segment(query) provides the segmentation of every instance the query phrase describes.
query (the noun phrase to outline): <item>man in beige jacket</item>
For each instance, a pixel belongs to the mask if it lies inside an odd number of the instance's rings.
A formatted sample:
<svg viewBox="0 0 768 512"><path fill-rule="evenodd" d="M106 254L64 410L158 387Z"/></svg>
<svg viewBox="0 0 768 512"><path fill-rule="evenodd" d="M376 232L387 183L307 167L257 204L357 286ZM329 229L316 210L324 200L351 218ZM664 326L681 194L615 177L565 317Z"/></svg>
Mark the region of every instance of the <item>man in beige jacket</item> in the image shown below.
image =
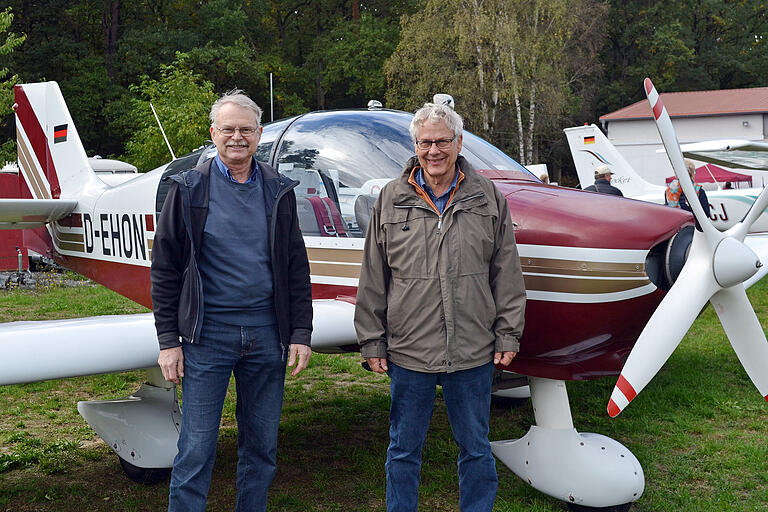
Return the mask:
<svg viewBox="0 0 768 512"><path fill-rule="evenodd" d="M491 181L477 174L460 154L462 145L463 119L448 106L427 103L415 115L410 128L417 154L407 163L401 176L383 188L371 215L358 290L355 323L363 357L374 372L388 374L391 380L390 441L386 462L387 511L416 511L422 452L432 413L437 384L441 385L455 441L459 447L458 467L461 511L492 511L497 487L497 475L488 437L491 384L495 364L508 365L517 354L524 321L525 291L509 208L505 198Z"/></svg>

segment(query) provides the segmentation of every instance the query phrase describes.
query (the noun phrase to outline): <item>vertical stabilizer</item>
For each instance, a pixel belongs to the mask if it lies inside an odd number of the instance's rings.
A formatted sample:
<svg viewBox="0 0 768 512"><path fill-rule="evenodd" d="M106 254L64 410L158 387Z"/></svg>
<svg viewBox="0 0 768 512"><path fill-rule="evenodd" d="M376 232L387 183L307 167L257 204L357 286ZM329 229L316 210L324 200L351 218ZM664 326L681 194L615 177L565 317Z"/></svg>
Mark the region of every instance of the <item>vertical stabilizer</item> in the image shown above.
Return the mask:
<svg viewBox="0 0 768 512"><path fill-rule="evenodd" d="M665 187L651 184L640 177L619 152L595 124L564 129L582 188L594 183L594 169L601 165L607 165L613 173L611 184L619 188L626 197L644 200L663 204Z"/></svg>
<svg viewBox="0 0 768 512"><path fill-rule="evenodd" d="M35 199L49 199L72 198L82 194L85 188L91 186L98 186L98 182L88 162L86 154L57 82L34 83L14 86L18 155L20 170L31 197Z"/></svg>

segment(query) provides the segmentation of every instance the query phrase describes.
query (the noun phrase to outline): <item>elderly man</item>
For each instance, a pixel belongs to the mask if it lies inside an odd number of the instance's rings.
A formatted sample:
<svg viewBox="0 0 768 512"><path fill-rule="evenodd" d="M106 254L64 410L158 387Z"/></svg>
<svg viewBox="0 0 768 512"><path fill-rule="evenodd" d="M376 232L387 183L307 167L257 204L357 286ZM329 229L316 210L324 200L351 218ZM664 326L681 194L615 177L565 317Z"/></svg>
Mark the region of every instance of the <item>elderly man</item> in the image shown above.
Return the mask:
<svg viewBox="0 0 768 512"><path fill-rule="evenodd" d="M437 385L441 385L455 441L459 448L458 465L461 511L492 511L497 488L497 475L488 437L491 388L494 364L508 365L517 354L524 321L525 291L508 203L491 181L477 174L461 155L463 120L447 105L426 104L415 114L410 129L416 152L397 179L384 186L374 207L366 239L354 321L363 357L374 372L389 374L391 386L390 437L386 466L387 511L417 511L421 456L432 414Z"/></svg>
<svg viewBox="0 0 768 512"><path fill-rule="evenodd" d="M297 219L296 200L292 190L297 184L253 157L262 133L260 108L238 89L222 96L212 105L210 132L219 154L197 167L175 175L159 219L152 253L151 290L157 334L161 350L158 362L166 379L183 385L183 411L178 450L171 477L169 511L204 511L214 463L223 404L232 372L236 379L238 432L237 511L266 510L267 491L275 473L277 441L287 357L294 376L306 367L311 354L312 304L308 262Z"/></svg>
<svg viewBox="0 0 768 512"><path fill-rule="evenodd" d="M595 183L585 188L584 190L597 192L614 195L621 196L623 197L621 190L611 184L611 177L612 173L607 165L601 165L595 169L594 173Z"/></svg>

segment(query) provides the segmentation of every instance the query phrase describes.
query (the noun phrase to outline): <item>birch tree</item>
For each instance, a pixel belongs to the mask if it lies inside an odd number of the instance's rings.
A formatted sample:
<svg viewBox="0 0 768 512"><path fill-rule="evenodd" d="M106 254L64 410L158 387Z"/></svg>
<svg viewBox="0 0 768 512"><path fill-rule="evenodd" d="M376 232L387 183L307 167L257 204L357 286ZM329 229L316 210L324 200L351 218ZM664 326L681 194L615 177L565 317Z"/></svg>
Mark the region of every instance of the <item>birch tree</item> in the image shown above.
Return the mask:
<svg viewBox="0 0 768 512"><path fill-rule="evenodd" d="M467 126L503 149L514 152L523 165L537 160L536 134L554 124L568 105L578 75L597 70L597 52L572 52L587 37L594 37L584 29L593 27L576 16L591 11L592 19L599 19L605 12L604 4L587 0L464 0L442 1L428 0L418 14L403 18L401 43L385 67L389 85L388 99L396 103L394 107L408 106L428 100L434 92L448 92L456 98L458 109L467 119ZM412 99L417 93L421 96L417 102Z"/></svg>

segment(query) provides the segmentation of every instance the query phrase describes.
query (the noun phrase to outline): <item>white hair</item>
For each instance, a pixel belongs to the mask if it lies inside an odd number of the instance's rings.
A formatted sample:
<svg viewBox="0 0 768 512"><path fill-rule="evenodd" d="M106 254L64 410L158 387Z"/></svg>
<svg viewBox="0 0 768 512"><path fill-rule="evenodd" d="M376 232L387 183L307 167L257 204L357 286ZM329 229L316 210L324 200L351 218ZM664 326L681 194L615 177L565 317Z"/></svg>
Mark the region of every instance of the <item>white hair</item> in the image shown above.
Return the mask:
<svg viewBox="0 0 768 512"><path fill-rule="evenodd" d="M416 141L419 128L428 120L433 123L437 123L442 120L453 133L455 137L459 137L463 131L463 122L462 117L453 110L450 106L443 104L425 103L415 114L410 125L409 130L413 140Z"/></svg>
<svg viewBox="0 0 768 512"><path fill-rule="evenodd" d="M225 93L213 103L209 116L212 126L214 125L219 112L222 106L227 103L231 103L239 106L245 108L253 110L257 126L261 126L262 109L240 89L234 89Z"/></svg>

